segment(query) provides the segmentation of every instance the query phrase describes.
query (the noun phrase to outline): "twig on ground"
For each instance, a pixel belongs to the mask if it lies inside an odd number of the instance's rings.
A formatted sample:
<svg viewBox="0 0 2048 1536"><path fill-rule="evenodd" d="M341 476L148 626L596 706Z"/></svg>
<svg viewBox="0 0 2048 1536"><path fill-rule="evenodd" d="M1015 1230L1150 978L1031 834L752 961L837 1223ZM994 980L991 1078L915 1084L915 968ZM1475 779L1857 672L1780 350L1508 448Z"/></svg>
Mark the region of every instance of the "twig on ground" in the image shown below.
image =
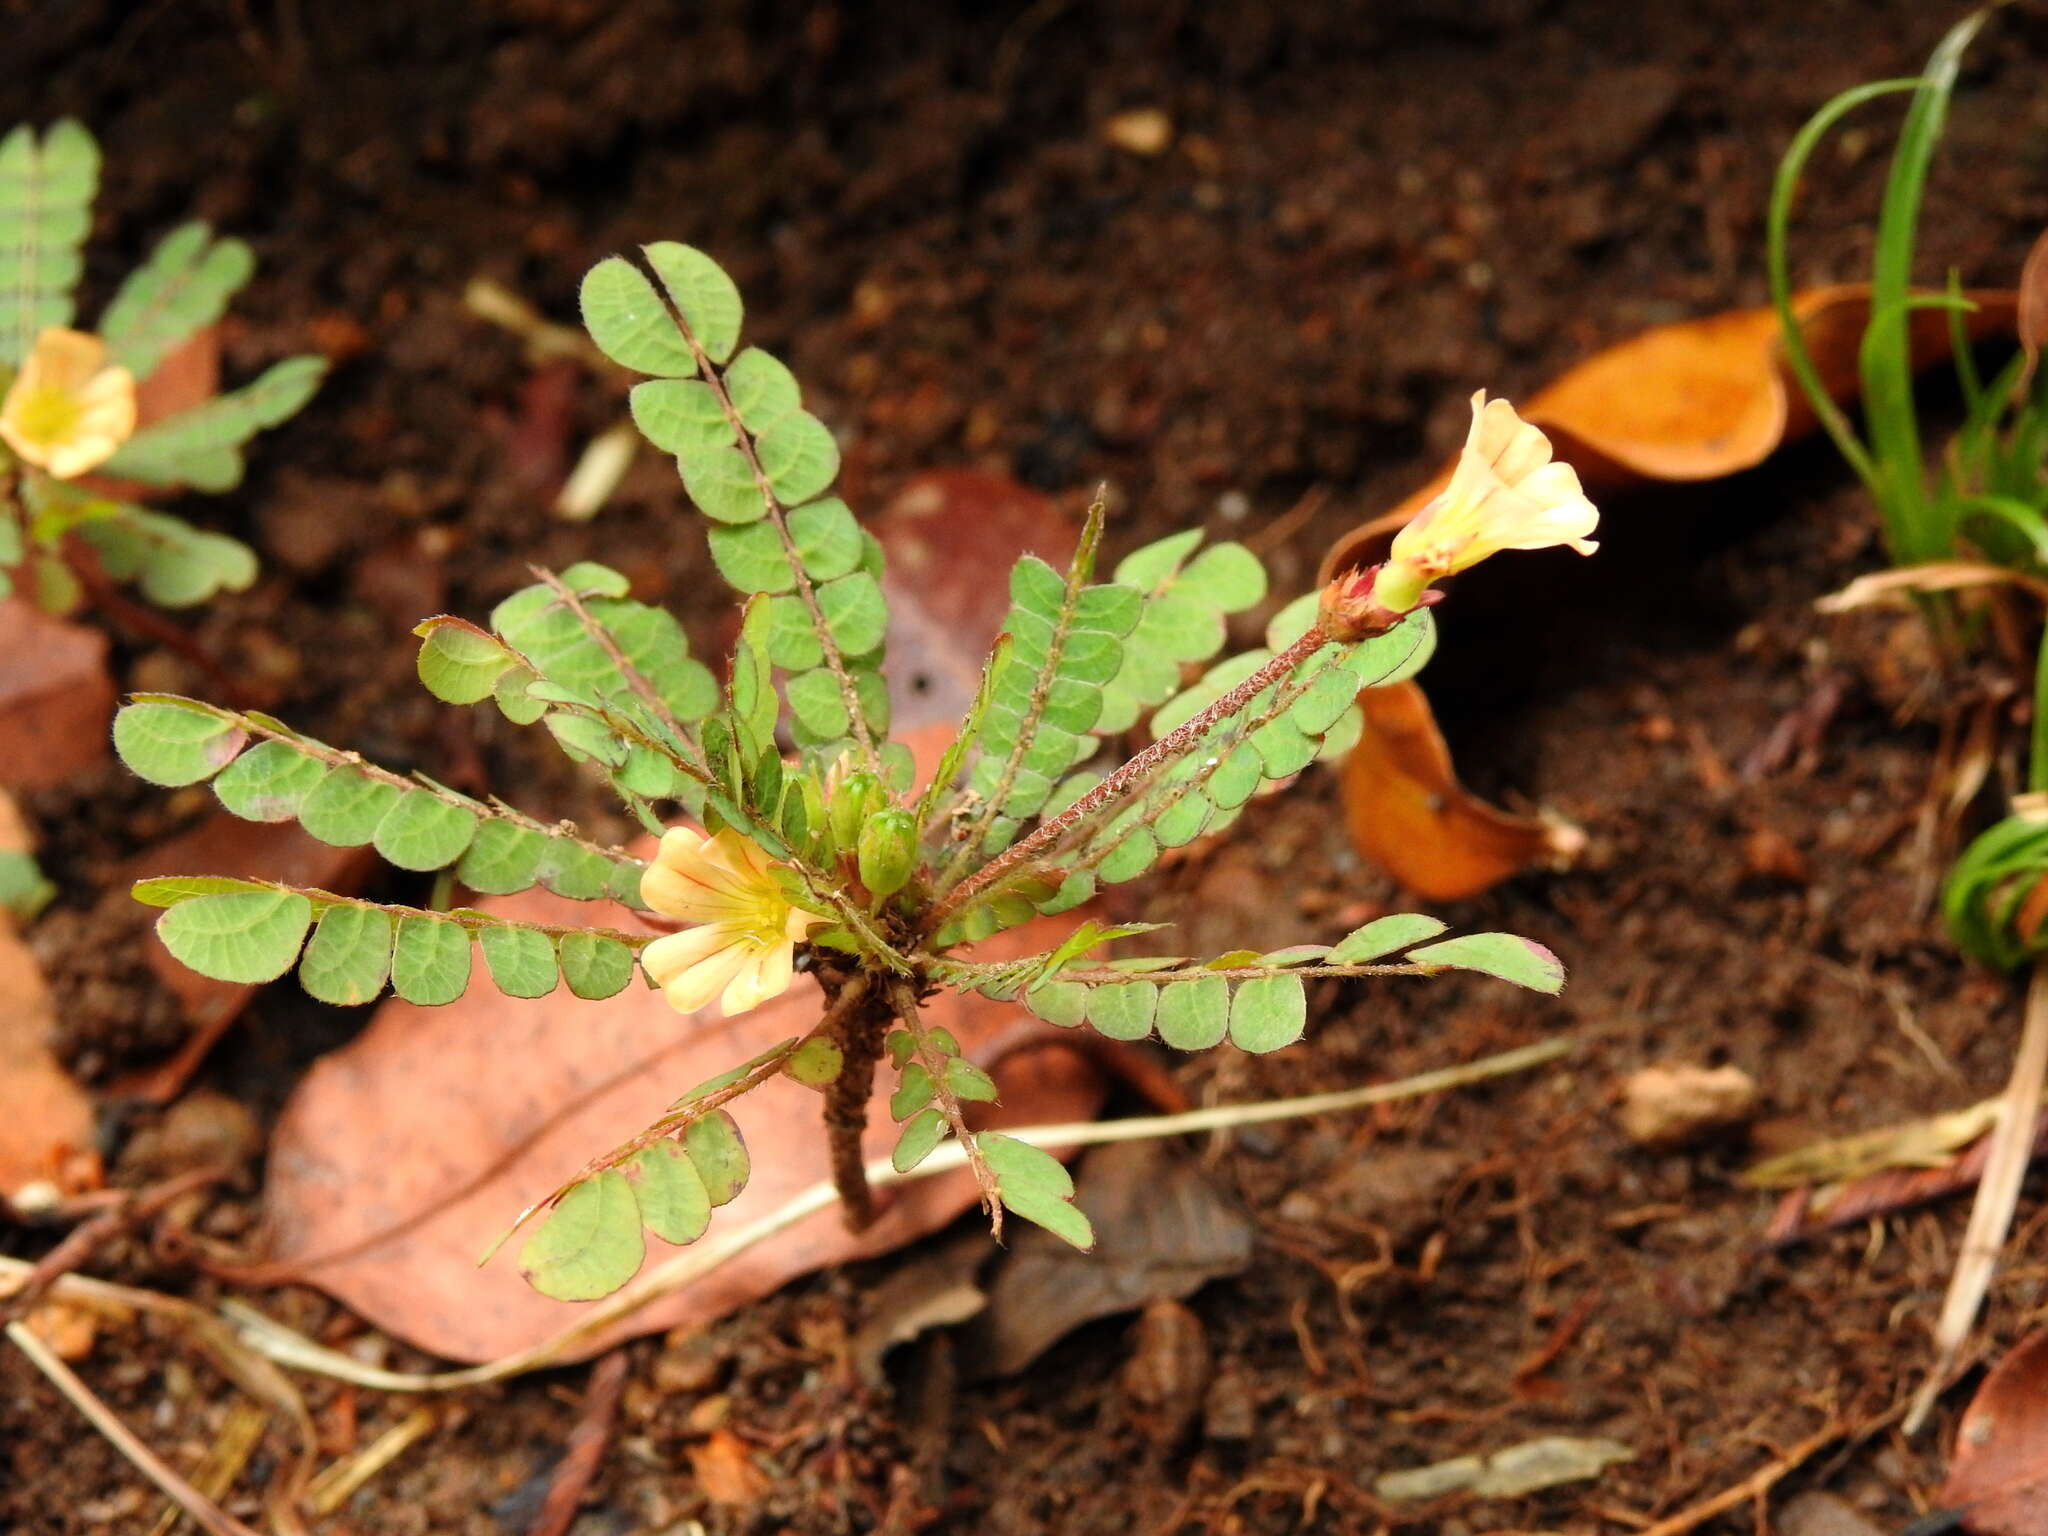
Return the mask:
<svg viewBox="0 0 2048 1536"><path fill-rule="evenodd" d="M114 1448L212 1536L259 1536L252 1528L226 1513L147 1447L44 1342L21 1322L6 1323L5 1335Z"/></svg>
<svg viewBox="0 0 2048 1536"><path fill-rule="evenodd" d="M2024 1175L2032 1154L2035 1111L2048 1075L2048 961L2037 965L2030 981L2020 1041L2011 1074L1989 1140L1983 1174L1948 1291L1934 1331L1935 1359L1901 1426L1911 1436L1926 1422L1937 1397L1948 1383L1991 1282L2017 1207Z"/></svg>
<svg viewBox="0 0 2048 1536"><path fill-rule="evenodd" d="M581 1501L597 1471L610 1436L626 1377L627 1360L624 1351L616 1348L598 1360L591 1371L581 1414L568 1439L566 1450L555 1471L540 1512L529 1531L529 1536L565 1536L576 1516Z"/></svg>

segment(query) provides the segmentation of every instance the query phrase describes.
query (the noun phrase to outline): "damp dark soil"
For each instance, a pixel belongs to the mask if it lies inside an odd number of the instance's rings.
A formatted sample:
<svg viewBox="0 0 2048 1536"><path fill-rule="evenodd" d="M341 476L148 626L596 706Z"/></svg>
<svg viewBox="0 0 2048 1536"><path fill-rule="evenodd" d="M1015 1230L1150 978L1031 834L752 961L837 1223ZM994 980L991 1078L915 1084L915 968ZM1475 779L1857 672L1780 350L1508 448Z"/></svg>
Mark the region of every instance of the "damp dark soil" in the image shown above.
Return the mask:
<svg viewBox="0 0 2048 1536"><path fill-rule="evenodd" d="M965 465L1037 486L1070 511L1106 482L1116 549L1190 525L1252 541L1291 594L1335 535L1407 490L1458 437L1473 387L1521 396L1588 351L1652 324L1761 301L1761 214L1775 157L1804 114L1841 87L1915 70L1950 17L1920 0L1383 3L1211 8L1163 0L942 7L507 0L495 6L29 3L6 6L0 122L77 114L102 137L109 169L86 285L99 298L160 229L195 211L253 240L263 265L223 340L232 375L311 344L340 364L313 407L263 442L248 483L208 511L260 549L264 579L190 623L264 704L331 742L601 819L569 771L507 729L445 729L413 680L406 630L429 611L482 612L538 564L606 560L716 643L717 580L666 467L644 462L595 521L568 525L546 509L570 455L618 415L619 383L540 366L461 303L481 275L568 320L581 271L628 241L681 237L717 253L750 299L752 336L787 358L846 445L846 494L871 511L919 469ZM897 1353L880 1388L845 1364L889 1261L804 1282L697 1338L629 1345L620 1414L576 1531L1079 1531L1630 1530L1743 1479L1830 1422L1865 1422L1913 1387L1963 1221L1954 1201L1775 1253L1758 1247L1770 1202L1733 1178L1759 1152L1971 1102L2001 1083L2018 1022L2010 989L1958 966L1926 904L1944 849L1920 833L1946 718L1915 628L1891 615L1822 619L1812 601L1880 560L1868 506L1812 447L1734 481L1616 501L1597 562L1548 559L1453 597L1428 686L1475 787L1576 821L1589 843L1576 870L1526 877L1441 915L1550 943L1573 971L1554 1005L1478 984L1329 991L1300 1049L1175 1063L1189 1097L1224 1102L1386 1079L1562 1032L1578 1052L1529 1079L1187 1147L1252 1215L1255 1260L1189 1302L1201 1345L1175 1358L1176 1412L1139 1387L1163 1369L1129 1317L1093 1323L1010 1380L967 1382L930 1341ZM112 766L29 800L63 896L36 938L62 994L67 1055L93 1081L158 1058L180 1038L115 875L204 804L137 785ZM1972 51L1930 205L1921 271L2004 285L2048 214L2048 34L2037 15L2004 14ZM525 1531L571 1438L589 1369L466 1393L318 1528L368 1533ZM1343 846L1335 783L1313 777L1156 878L1149 903L1196 947L1320 938L1401 898ZM162 1502L12 1351L0 1351L0 1528L43 1533L153 1530ZM176 1466L191 1471L221 1436L238 1398L172 1329L105 1329L80 1372ZM1599 1478L1512 1500L1385 1508L1370 1493L1379 1474L1547 1435L1605 1436L1635 1451ZM273 988L214 1053L198 1081L219 1119L265 1125L308 1062L362 1022ZM1738 1064L1762 1087L1748 1130L1678 1154L1641 1151L1616 1128L1617 1081L1658 1061ZM1798 236L1801 281L1851 280L1866 269L1888 138L1873 125L1817 161ZM1886 1531L1928 1507L1955 1400L1935 1432L1909 1442L1883 1431L1802 1467L1778 1491L1827 1487ZM415 1410L408 1400L305 1380L325 1452L352 1454ZM176 1247L132 1238L95 1255L92 1273L209 1302L227 1293ZM2044 1302L2036 1191L1986 1329L2008 1343ZM310 1290L257 1298L289 1323L394 1364L410 1360ZM180 1211L218 1244L255 1235L256 1130L240 1178ZM116 1179L145 1184L166 1141L161 1111L127 1111L104 1125ZM180 656L116 631L123 686L209 691ZM252 1521L273 1462L259 1452L227 1505ZM1156 154L1110 131L1131 110L1164 114ZM1701 1529L1759 1529L1744 1503Z"/></svg>

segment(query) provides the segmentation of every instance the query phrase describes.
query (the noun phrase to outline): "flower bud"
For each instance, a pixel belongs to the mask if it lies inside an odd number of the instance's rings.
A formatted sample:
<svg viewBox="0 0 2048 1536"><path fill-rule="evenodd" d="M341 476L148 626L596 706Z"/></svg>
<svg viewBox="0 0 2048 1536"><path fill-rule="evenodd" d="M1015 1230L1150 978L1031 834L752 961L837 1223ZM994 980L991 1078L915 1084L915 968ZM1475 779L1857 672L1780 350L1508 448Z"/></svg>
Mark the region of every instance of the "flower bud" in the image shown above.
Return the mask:
<svg viewBox="0 0 2048 1536"><path fill-rule="evenodd" d="M858 872L862 882L876 898L885 898L897 893L908 881L917 863L918 826L915 816L908 810L892 807L875 812L861 827L858 836Z"/></svg>
<svg viewBox="0 0 2048 1536"><path fill-rule="evenodd" d="M855 772L848 775L831 788L828 810L829 825L834 845L841 849L852 849L860 836L862 828L870 816L884 808L890 802L887 790L878 776L871 772Z"/></svg>

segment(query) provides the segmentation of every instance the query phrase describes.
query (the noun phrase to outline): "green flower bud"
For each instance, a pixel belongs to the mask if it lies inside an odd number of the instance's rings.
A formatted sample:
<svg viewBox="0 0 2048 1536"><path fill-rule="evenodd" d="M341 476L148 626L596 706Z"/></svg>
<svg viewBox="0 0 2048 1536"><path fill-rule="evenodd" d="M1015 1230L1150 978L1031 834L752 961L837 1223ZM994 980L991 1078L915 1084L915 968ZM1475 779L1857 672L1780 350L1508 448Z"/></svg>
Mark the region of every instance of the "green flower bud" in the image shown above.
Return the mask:
<svg viewBox="0 0 2048 1536"><path fill-rule="evenodd" d="M858 872L863 883L875 897L884 898L893 895L907 883L917 863L918 826L914 815L908 810L892 807L875 812L860 828L858 838Z"/></svg>
<svg viewBox="0 0 2048 1536"><path fill-rule="evenodd" d="M889 795L880 778L872 772L857 772L848 775L831 790L828 809L829 825L834 845L841 850L854 848L869 817L889 804Z"/></svg>

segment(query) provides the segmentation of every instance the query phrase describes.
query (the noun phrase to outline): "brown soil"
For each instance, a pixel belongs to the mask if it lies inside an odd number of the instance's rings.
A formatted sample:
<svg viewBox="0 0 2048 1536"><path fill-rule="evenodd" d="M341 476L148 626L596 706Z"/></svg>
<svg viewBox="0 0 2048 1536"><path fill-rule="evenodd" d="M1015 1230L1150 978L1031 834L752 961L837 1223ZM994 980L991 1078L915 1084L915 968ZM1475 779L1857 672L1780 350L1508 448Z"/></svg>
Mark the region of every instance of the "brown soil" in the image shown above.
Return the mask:
<svg viewBox="0 0 2048 1536"><path fill-rule="evenodd" d="M1037 4L931 10L510 0L498 6L48 6L10 24L0 122L76 113L102 136L110 169L87 285L100 296L153 235L193 208L255 241L263 267L226 339L234 373L312 341L351 358L311 408L264 443L247 486L207 511L263 551L265 580L196 625L271 707L327 739L447 776L479 763L518 802L596 814L566 769L509 730L450 733L415 684L403 631L426 611L481 612L537 562L606 559L714 640L720 611L707 555L665 468L646 464L594 524L568 527L543 510L560 458L617 410L597 384L539 376L458 301L479 272L566 318L583 268L629 240L680 236L718 253L750 297L752 337L784 354L849 443L847 494L872 509L919 467L978 464L1076 501L1106 479L1120 548L1194 523L1264 544L1280 593L1300 590L1330 537L1407 486L1458 434L1471 387L1523 394L1589 349L1653 323L1760 300L1761 207L1777 151L1808 110L1844 85L1915 69L1948 17L1919 3L1380 3L1282 9ZM1303 1050L1183 1063L1188 1092L1228 1101L1395 1076L1564 1030L1582 1050L1532 1081L1236 1138L1215 1157L1260 1224L1254 1267L1191 1302L1215 1366L1186 1432L1160 1436L1122 1383L1139 1335L1128 1319L1092 1324L1013 1381L958 1386L939 1353L899 1354L892 1391L853 1386L843 1355L883 1264L802 1284L698 1340L632 1345L620 1422L578 1531L872 1530L898 1495L949 1530L1367 1530L1377 1474L1552 1433L1616 1437L1639 1453L1598 1480L1514 1501L1399 1512L1432 1529L1625 1529L1739 1480L1835 1416L1858 1423L1911 1389L1962 1222L1953 1203L1769 1257L1754 1249L1768 1205L1731 1181L1754 1152L1968 1102L2001 1082L2016 1024L2010 990L1959 967L1922 900L1937 863L1913 838L1938 735L1910 625L1817 618L1810 601L1878 560L1867 506L1813 448L1735 482L1615 504L1598 562L1547 561L1456 595L1429 683L1476 786L1546 803L1588 829L1588 861L1443 913L1550 942L1575 973L1558 1005L1520 1003L1478 983L1330 994ZM109 768L32 802L64 900L37 936L65 998L67 1049L95 1076L166 1048L164 1007L106 896L116 866L199 811ZM1972 55L1927 219L1922 271L2003 284L2048 214L2039 18L2002 14ZM470 1394L323 1528L378 1533L525 1530L575 1423L585 1371ZM1397 898L1333 839L1335 786L1316 780L1249 816L1243 840L1162 875L1155 905L1199 946L1333 932L1344 911ZM159 1505L13 1351L0 1351L0 1528L147 1531ZM179 1467L196 1465L236 1399L175 1337L141 1326L104 1334L83 1373ZM1657 1060L1738 1063L1763 1085L1752 1133L1679 1155L1636 1151L1614 1127L1616 1079ZM217 1053L204 1080L268 1120L304 1064L361 1022L273 988ZM1799 236L1803 280L1862 273L1886 138L1822 156ZM1946 1439L1879 1436L1782 1484L1831 1488L1893 1527L1927 1507ZM182 1257L134 1240L102 1251L93 1272L209 1301L223 1292ZM330 1453L365 1444L413 1405L307 1382ZM2041 1302L2033 1200L1988 1335L2009 1343ZM757 1452L767 1489L735 1506L694 1467L720 1424ZM107 1125L117 1176L146 1183L168 1128L146 1112ZM1143 105L1172 116L1174 147L1148 159L1105 142L1107 117ZM206 1237L240 1239L255 1211L250 1179L178 1213ZM122 640L124 684L207 691L176 657ZM357 1325L313 1293L264 1295L285 1321L339 1339ZM1805 751L1768 763L1757 747L1802 708L1821 721ZM230 1506L247 1517L274 1463L259 1455ZM1315 516L1282 521L1313 486L1330 493ZM1747 1506L1703 1529L1752 1530Z"/></svg>

